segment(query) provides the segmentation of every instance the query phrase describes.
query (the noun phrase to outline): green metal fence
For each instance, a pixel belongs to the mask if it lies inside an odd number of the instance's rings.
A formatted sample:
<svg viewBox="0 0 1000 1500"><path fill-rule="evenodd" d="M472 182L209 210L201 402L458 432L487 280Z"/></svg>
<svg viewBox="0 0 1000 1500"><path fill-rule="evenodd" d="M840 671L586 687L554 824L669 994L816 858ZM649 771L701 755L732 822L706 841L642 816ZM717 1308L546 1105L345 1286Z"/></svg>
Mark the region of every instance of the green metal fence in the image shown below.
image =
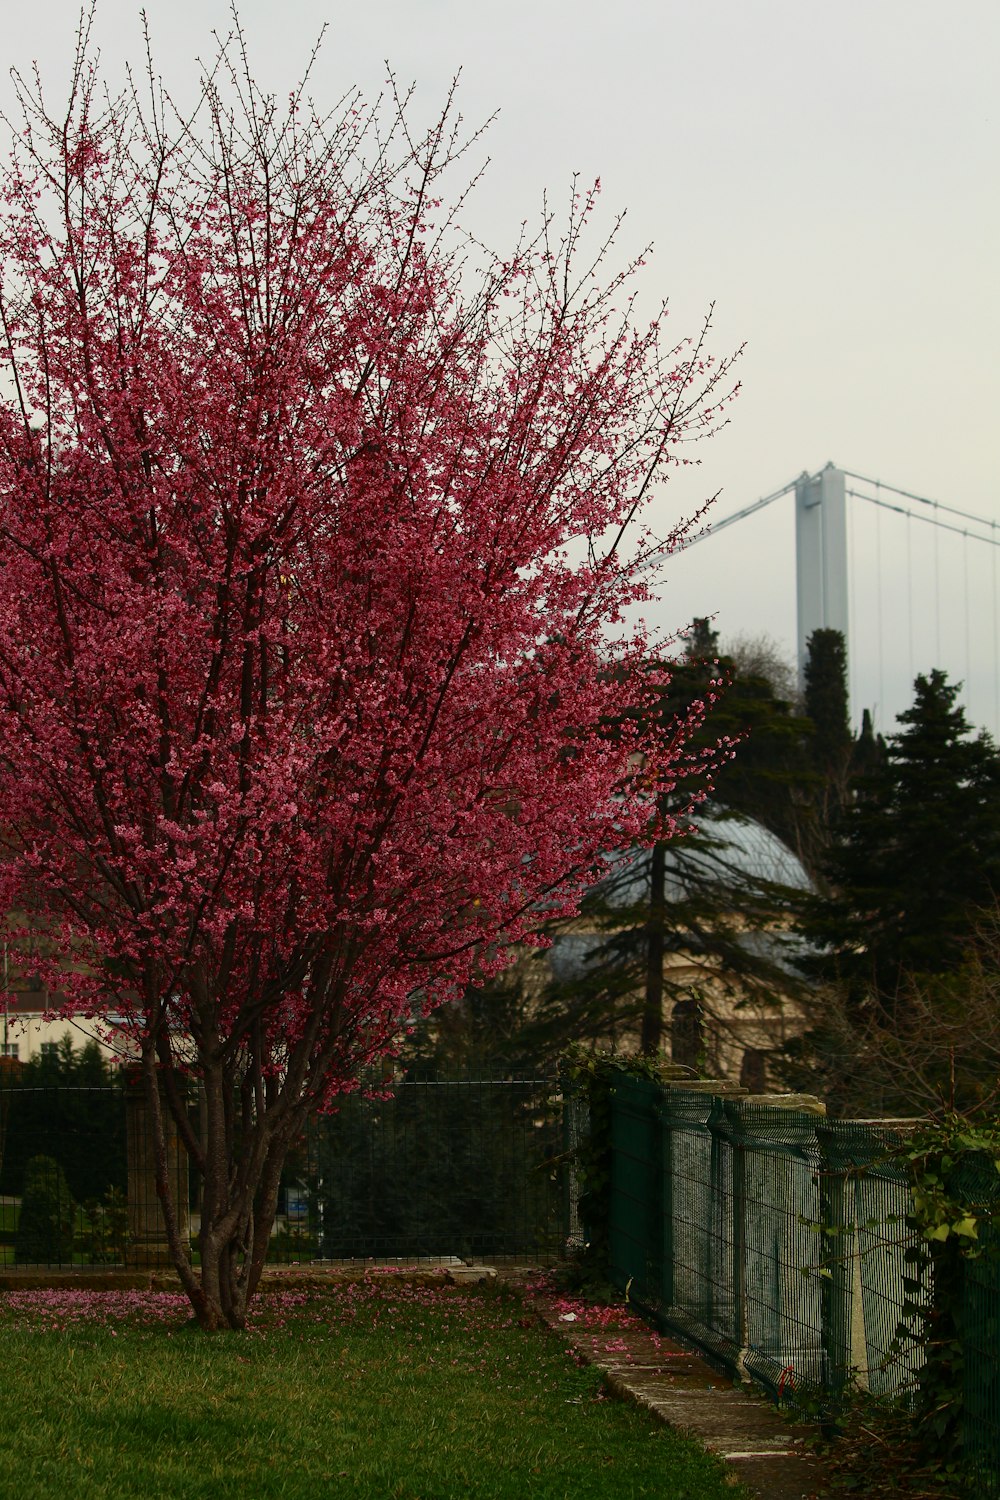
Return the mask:
<svg viewBox="0 0 1000 1500"><path fill-rule="evenodd" d="M909 1194L902 1169L885 1157L893 1126L826 1120L816 1111L710 1092L628 1079L616 1087L612 1112L613 1152L610 1240L613 1279L672 1327L686 1334L740 1375L750 1375L777 1394L800 1388L838 1390L850 1380L882 1395L910 1390L921 1358L904 1278L913 1272L903 1258L913 1238L905 1223Z"/></svg>
<svg viewBox="0 0 1000 1500"><path fill-rule="evenodd" d="M522 1258L531 1261L552 1260L561 1254L566 1243L568 1193L561 1158L563 1151L562 1099L548 1079L406 1082L385 1099L348 1096L337 1113L311 1122L307 1144L310 1221L318 1255L331 1259L459 1256L465 1259Z"/></svg>
<svg viewBox="0 0 1000 1500"><path fill-rule="evenodd" d="M102 1264L122 1260L128 1235L125 1208L128 1175L126 1114L122 1090L102 1087L19 1086L7 1079L0 1083L0 1267L44 1265L63 1269L78 1264Z"/></svg>
<svg viewBox="0 0 1000 1500"><path fill-rule="evenodd" d="M715 1085L668 1086L624 1077L613 1092L611 1196L609 1235L612 1280L666 1327L686 1335L738 1376L751 1376L777 1396L813 1392L835 1397L849 1385L904 1400L914 1393L922 1364L921 1313L933 1289L911 1254L918 1241L906 1222L912 1206L905 1167L890 1154L913 1121L828 1121L818 1110L796 1107L800 1100L756 1100L712 1091ZM966 1261L963 1323L965 1452L975 1474L976 1495L1000 1497L1000 1233L986 1237L983 1255ZM1000 1188L992 1160L985 1160L981 1181L961 1185L971 1205L994 1201Z"/></svg>
<svg viewBox="0 0 1000 1500"><path fill-rule="evenodd" d="M537 1262L553 1260L565 1250L570 1207L561 1098L549 1079L402 1082L387 1099L347 1095L336 1113L312 1120L289 1154L269 1256L275 1262L307 1262L323 1259L517 1258ZM117 1085L103 1088L27 1087L6 1078L0 1082L0 1267L109 1265L156 1266L169 1260L153 1175L152 1144L141 1091ZM193 1242L200 1222L197 1184L173 1135L167 1144L174 1189Z"/></svg>
<svg viewBox="0 0 1000 1500"><path fill-rule="evenodd" d="M964 1444L967 1460L977 1486L976 1492L985 1498L1000 1496L1000 1300L1000 1237L995 1234L986 1236L983 1255L966 1263L963 1317L964 1383Z"/></svg>

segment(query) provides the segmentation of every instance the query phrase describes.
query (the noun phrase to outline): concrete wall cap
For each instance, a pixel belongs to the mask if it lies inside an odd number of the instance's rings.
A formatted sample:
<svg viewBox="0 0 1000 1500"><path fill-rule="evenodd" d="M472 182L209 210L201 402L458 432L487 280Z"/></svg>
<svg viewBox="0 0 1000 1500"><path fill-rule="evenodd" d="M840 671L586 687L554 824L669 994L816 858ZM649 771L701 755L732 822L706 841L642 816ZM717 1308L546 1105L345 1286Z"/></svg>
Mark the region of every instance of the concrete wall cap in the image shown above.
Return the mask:
<svg viewBox="0 0 1000 1500"><path fill-rule="evenodd" d="M826 1104L816 1096L805 1094L748 1094L738 1102L745 1104L790 1110L799 1110L826 1116Z"/></svg>

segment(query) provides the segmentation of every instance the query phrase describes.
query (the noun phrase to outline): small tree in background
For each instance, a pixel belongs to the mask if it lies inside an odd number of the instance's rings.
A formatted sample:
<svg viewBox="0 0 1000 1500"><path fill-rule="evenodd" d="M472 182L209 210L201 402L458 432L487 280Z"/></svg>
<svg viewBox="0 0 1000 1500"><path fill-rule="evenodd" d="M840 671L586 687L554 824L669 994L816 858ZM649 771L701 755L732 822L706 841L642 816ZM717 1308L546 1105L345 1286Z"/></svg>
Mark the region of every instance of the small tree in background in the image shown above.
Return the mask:
<svg viewBox="0 0 1000 1500"><path fill-rule="evenodd" d="M69 1089L94 1088L109 1088L114 1084L117 1068L94 1038L88 1038L80 1048L75 1047L72 1035L67 1030L54 1048L36 1052L21 1065L18 1081L26 1088L49 1087Z"/></svg>
<svg viewBox="0 0 1000 1500"><path fill-rule="evenodd" d="M846 643L842 632L832 629L818 629L809 636L804 674L804 710L814 728L810 743L811 757L816 771L821 825L826 829L834 822L848 800L854 743L850 725Z"/></svg>
<svg viewBox="0 0 1000 1500"><path fill-rule="evenodd" d="M595 194L574 191L563 231L547 218L537 239L493 260L462 238L442 201L447 173L466 148L451 106L423 133L394 94L387 120L352 95L339 115L320 119L301 87L284 112L255 85L241 37L223 47L194 114L177 117L151 73L148 99L101 94L83 31L68 105L55 110L22 84L24 120L2 188L0 350L12 398L0 410L0 900L31 913L7 941L47 949L35 967L71 1010L113 1014L139 1056L155 1141L158 1187L175 1266L203 1327L241 1326L264 1264L285 1155L310 1111L330 1104L424 1012L499 971L545 918L571 911L605 850L670 837L677 814L650 798L689 770L687 739L709 704L701 698L666 735L642 708L666 674L648 674L649 642L621 622L649 588L634 566L660 538L624 542L680 441L711 429L724 393L701 340L665 349L662 321L637 329L630 320L632 268L599 278L607 252L584 247ZM164 1110L170 1110L203 1190L198 1267L181 1232L166 1164ZM187 1074L204 1089L203 1126L192 1126L185 1106Z"/></svg>
<svg viewBox="0 0 1000 1500"><path fill-rule="evenodd" d="M553 1060L567 1041L616 1046L638 1035L642 1051L654 1056L668 1039L672 1060L700 1068L715 1069L733 1015L738 1021L749 1001L781 1017L781 1002L797 995L803 986L784 950L782 924L797 890L784 886L747 856L745 820L724 816L702 821L696 831L662 850L662 865L653 851L636 851L627 865L607 876L584 897L580 910L589 931L580 932L581 922L567 923L555 951L560 965L520 1035L521 1044Z"/></svg>
<svg viewBox="0 0 1000 1500"><path fill-rule="evenodd" d="M36 1155L27 1163L15 1244L15 1261L48 1264L72 1263L76 1210L62 1167L50 1156Z"/></svg>
<svg viewBox="0 0 1000 1500"><path fill-rule="evenodd" d="M775 699L784 703L796 714L801 713L802 703L795 663L789 658L781 644L766 633L753 634L741 632L725 641L722 653L725 660L730 663L736 678L762 680L768 683Z"/></svg>

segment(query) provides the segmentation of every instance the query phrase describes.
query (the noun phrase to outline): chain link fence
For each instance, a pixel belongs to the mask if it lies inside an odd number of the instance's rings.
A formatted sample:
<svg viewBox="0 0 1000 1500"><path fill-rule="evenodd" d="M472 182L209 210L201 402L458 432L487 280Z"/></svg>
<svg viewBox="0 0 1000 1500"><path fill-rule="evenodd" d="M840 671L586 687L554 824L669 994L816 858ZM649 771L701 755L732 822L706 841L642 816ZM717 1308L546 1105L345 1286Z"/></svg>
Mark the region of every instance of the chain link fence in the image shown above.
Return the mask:
<svg viewBox="0 0 1000 1500"><path fill-rule="evenodd" d="M552 1081L541 1079L506 1080L408 1081L396 1086L388 1098L345 1096L336 1113L311 1120L303 1145L305 1169L300 1179L309 1212L310 1249L324 1259L460 1257L465 1260L518 1259L541 1263L562 1255L569 1230L562 1099Z"/></svg>

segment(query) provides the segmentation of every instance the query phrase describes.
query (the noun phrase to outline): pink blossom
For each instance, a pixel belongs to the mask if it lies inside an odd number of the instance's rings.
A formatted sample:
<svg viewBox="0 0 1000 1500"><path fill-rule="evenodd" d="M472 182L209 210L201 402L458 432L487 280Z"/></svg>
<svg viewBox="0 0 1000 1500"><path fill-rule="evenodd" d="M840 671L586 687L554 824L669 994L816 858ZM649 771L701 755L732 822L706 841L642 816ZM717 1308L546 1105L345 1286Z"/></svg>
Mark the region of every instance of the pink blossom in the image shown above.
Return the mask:
<svg viewBox="0 0 1000 1500"><path fill-rule="evenodd" d="M426 137L401 116L368 139L352 109L327 125L264 111L228 123L231 102L206 84L204 113L172 133L143 120L139 97L99 104L98 74L80 57L69 115L25 98L30 124L0 182L4 386L18 393L0 412L0 904L22 913L7 941L71 1013L106 1016L114 1044L141 1062L146 1096L156 1121L160 1087L203 1184L201 1264L250 1259L220 1300L208 1295L179 1229L170 1228L176 1271L206 1325L245 1321L249 1283L263 1263L275 1194L254 1197L291 1132L397 1046L410 1020L501 971L548 917L571 912L604 853L677 831L661 794L704 765L686 746L706 704L665 734L647 711L669 677L644 629L621 623L651 596L642 558L677 546L683 527L657 538L639 519L674 464L676 445L712 427L728 367L616 314L636 270L578 275L597 188L574 197L559 254L538 244L472 267L466 241L426 235L427 210L458 150L448 109ZM184 1097L193 1076L212 1105L192 1126ZM247 1113L239 1123L218 1101L241 1090Z"/></svg>

